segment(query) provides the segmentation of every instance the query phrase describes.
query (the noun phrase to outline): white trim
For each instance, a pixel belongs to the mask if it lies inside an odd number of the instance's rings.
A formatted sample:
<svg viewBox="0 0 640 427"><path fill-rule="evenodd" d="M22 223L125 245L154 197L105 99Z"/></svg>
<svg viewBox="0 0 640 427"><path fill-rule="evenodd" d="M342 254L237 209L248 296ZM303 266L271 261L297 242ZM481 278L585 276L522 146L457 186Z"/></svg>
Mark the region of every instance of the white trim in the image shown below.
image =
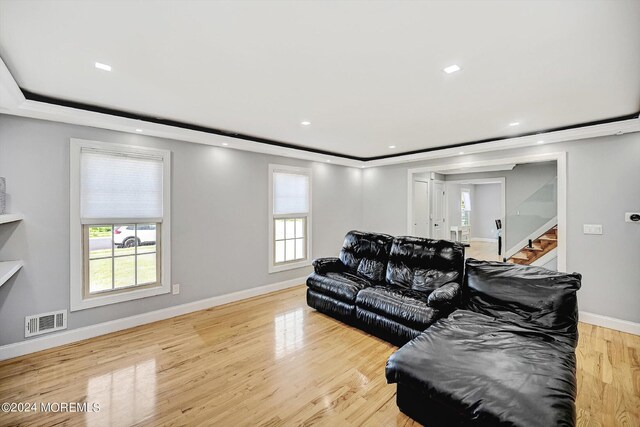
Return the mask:
<svg viewBox="0 0 640 427"><path fill-rule="evenodd" d="M13 77L0 58L0 113L106 129L140 135L135 129L143 128L146 135L221 147L223 143L229 144L225 148L261 153L320 162L331 160L332 164L354 167L373 167L457 156L460 148L451 148L369 161L362 161L290 148L281 147L164 125L50 104L25 99ZM537 141L544 139L545 145L569 141L640 131L640 119L630 119L619 122L615 122L566 130L505 139L465 146L465 153L470 154L533 146L537 146Z"/></svg>
<svg viewBox="0 0 640 427"><path fill-rule="evenodd" d="M435 185L441 183L443 187L444 197L444 204L443 208L444 218L443 224L444 232L444 240L448 240L450 236L450 231L448 214L449 196L446 181L432 177L429 184L429 202L428 206L429 222L429 237L434 239L436 234L435 229L435 224L433 210L435 203L436 194L435 189ZM413 206L411 206L411 220L413 223Z"/></svg>
<svg viewBox="0 0 640 427"><path fill-rule="evenodd" d="M312 169L287 165L269 164L268 169L268 242L268 273L272 274L278 272L302 268L311 265L312 261L312 185ZM290 215L297 218L302 217L306 217L306 258L296 262L291 262L283 264L275 265L274 242L274 223L273 204L273 173L279 171L298 174L307 175L309 179L308 198L309 204L307 213L303 213ZM278 217L286 216L288 215L278 215Z"/></svg>
<svg viewBox="0 0 640 427"><path fill-rule="evenodd" d="M24 104L26 100L17 83L6 66L3 60L0 57L0 111L11 114L11 111L16 111Z"/></svg>
<svg viewBox="0 0 640 427"><path fill-rule="evenodd" d="M171 288L171 151L146 147L111 143L71 138L70 143L70 275L70 312L169 293ZM136 289L125 292L87 298L83 298L83 270L82 233L80 211L80 157L82 148L86 147L137 154L152 154L160 156L163 161L163 215L160 241L162 246L161 282L160 286L142 289Z"/></svg>
<svg viewBox="0 0 640 427"><path fill-rule="evenodd" d="M304 284L306 276L285 281L244 290L187 303L124 318L70 330L38 338L26 340L11 344L0 346L0 361L51 348L138 326L225 304L242 300Z"/></svg>
<svg viewBox="0 0 640 427"><path fill-rule="evenodd" d="M567 245L567 152L562 152L558 154L557 163L557 177L558 181L557 206L558 222L557 231L558 267L558 271L566 271L567 267L566 263L567 255L566 251Z"/></svg>
<svg viewBox="0 0 640 427"><path fill-rule="evenodd" d="M524 248L529 243L529 239L534 240L539 237L544 233L549 230L558 223L558 217L556 216L530 234L526 237L510 248L504 252L504 257L509 258Z"/></svg>
<svg viewBox="0 0 640 427"><path fill-rule="evenodd" d="M633 322L602 315L581 311L579 313L579 321L582 322L611 329L636 335L640 335L640 323Z"/></svg>
<svg viewBox="0 0 640 427"><path fill-rule="evenodd" d="M552 261L553 259L557 258L557 248L554 248L554 249L545 254L541 257L537 259L529 265L538 266L544 266L548 263Z"/></svg>
<svg viewBox="0 0 640 427"><path fill-rule="evenodd" d="M494 159L482 161L476 161L447 164L410 168L407 171L407 229L410 235L411 231L412 217L413 213L411 208L413 195L411 190L413 174L471 167L485 166L516 163L530 163L550 161L557 161L558 189L558 201L557 205L558 213L558 271L566 271L566 243L567 209L567 152L555 152L534 155L525 155L514 157Z"/></svg>
<svg viewBox="0 0 640 427"><path fill-rule="evenodd" d="M470 239L473 243L473 241L480 242L497 243L497 240L499 239L489 238L482 238L474 237Z"/></svg>

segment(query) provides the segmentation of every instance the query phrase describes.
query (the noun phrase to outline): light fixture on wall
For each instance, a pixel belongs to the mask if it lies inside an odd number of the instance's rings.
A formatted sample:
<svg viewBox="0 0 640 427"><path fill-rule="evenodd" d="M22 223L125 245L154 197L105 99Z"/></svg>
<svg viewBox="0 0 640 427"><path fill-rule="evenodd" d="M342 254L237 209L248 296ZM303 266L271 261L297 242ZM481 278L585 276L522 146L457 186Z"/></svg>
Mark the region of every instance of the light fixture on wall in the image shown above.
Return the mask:
<svg viewBox="0 0 640 427"><path fill-rule="evenodd" d="M138 128L136 129L135 130L135 131L140 133L144 131L143 130Z"/></svg>
<svg viewBox="0 0 640 427"><path fill-rule="evenodd" d="M312 123L309 121L302 121L301 124L303 126L308 126Z"/></svg>
<svg viewBox="0 0 640 427"><path fill-rule="evenodd" d="M544 140L541 140L537 141L537 144L544 144L545 141Z"/></svg>
<svg viewBox="0 0 640 427"><path fill-rule="evenodd" d="M223 145L221 146L228 146L229 144L225 142L221 144Z"/></svg>
<svg viewBox="0 0 640 427"><path fill-rule="evenodd" d="M512 122L510 123L509 124L510 127L518 126L521 123L517 122Z"/></svg>
<svg viewBox="0 0 640 427"><path fill-rule="evenodd" d="M110 65L98 62L95 62L95 68L100 69L106 71L111 71L112 69L112 67Z"/></svg>
<svg viewBox="0 0 640 427"><path fill-rule="evenodd" d="M396 145L389 145L388 147L389 149L393 149L396 148Z"/></svg>

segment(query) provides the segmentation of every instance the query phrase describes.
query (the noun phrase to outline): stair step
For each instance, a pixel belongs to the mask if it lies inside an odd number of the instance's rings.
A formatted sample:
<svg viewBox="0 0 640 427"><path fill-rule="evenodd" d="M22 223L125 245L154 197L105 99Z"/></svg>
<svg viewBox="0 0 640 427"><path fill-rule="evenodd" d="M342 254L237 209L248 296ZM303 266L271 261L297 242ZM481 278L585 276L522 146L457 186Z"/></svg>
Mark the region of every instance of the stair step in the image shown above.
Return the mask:
<svg viewBox="0 0 640 427"><path fill-rule="evenodd" d="M518 260L528 260L529 258L525 255L520 252L519 252L515 254L511 257L511 259Z"/></svg>
<svg viewBox="0 0 640 427"><path fill-rule="evenodd" d="M557 238L555 237L545 235L543 236L542 236L535 240L546 241L557 241Z"/></svg>
<svg viewBox="0 0 640 427"><path fill-rule="evenodd" d="M522 249L524 250L536 252L534 251L543 251L544 249L540 247L534 246L532 247L526 247Z"/></svg>

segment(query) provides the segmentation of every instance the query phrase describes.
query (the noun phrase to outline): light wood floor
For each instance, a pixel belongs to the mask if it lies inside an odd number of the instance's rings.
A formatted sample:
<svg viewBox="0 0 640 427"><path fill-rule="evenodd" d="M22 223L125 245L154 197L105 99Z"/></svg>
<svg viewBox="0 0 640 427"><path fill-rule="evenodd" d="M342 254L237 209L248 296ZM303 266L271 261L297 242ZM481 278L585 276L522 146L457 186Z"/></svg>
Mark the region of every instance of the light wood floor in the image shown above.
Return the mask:
<svg viewBox="0 0 640 427"><path fill-rule="evenodd" d="M305 287L301 286L265 296L202 311L14 359L0 363L0 402L87 402L100 404L100 412L87 414L0 414L0 425L87 425L91 426L168 425L236 426L241 425L316 425L339 426L360 425L411 426L413 422L398 411L395 402L395 385L387 385L384 376L384 364L396 347L307 308L305 301ZM640 337L581 323L578 357L578 426L640 426Z"/></svg>
<svg viewBox="0 0 640 427"><path fill-rule="evenodd" d="M470 246L465 248L465 257L470 258L474 258L479 260L494 261L501 261L501 257L497 253L497 242L487 242L471 241Z"/></svg>

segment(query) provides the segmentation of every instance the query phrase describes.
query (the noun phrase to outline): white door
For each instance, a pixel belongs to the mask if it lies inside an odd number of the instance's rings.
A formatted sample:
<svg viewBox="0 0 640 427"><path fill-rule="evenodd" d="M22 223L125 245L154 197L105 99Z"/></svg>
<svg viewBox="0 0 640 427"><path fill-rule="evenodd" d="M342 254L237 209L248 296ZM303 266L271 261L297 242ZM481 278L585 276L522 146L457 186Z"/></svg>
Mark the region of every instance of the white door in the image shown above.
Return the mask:
<svg viewBox="0 0 640 427"><path fill-rule="evenodd" d="M428 183L421 181L414 181L413 200L413 224L412 235L419 237L429 237L429 223L428 200Z"/></svg>
<svg viewBox="0 0 640 427"><path fill-rule="evenodd" d="M445 183L441 181L433 181L433 200L431 213L432 225L432 239L450 239L446 229L445 230L446 218L446 204Z"/></svg>

